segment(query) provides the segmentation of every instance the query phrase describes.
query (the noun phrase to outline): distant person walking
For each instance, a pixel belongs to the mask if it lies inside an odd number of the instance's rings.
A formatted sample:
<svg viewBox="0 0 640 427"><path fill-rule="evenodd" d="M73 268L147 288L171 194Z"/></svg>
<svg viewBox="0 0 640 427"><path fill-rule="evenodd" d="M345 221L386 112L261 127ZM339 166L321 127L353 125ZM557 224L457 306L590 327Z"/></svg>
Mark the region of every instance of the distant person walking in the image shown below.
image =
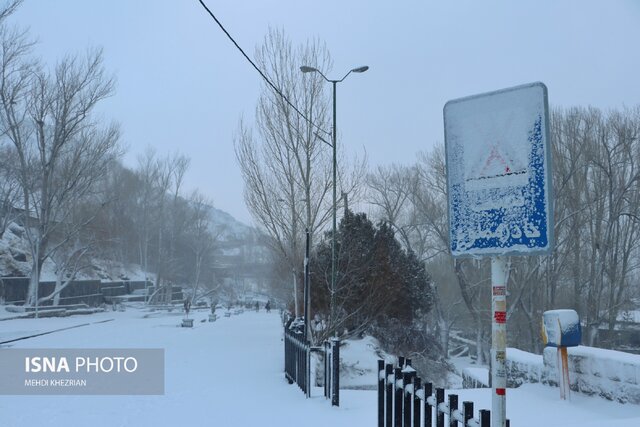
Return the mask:
<svg viewBox="0 0 640 427"><path fill-rule="evenodd" d="M270 301L267 301L266 306L265 304L265 309L267 312L268 314L270 311Z"/></svg>
<svg viewBox="0 0 640 427"><path fill-rule="evenodd" d="M260 302L256 301L255 306L256 312L259 312L259 307L260 309L259 303Z"/></svg>
<svg viewBox="0 0 640 427"><path fill-rule="evenodd" d="M187 318L189 313L191 305L191 302L189 298L186 298L184 301L184 308Z"/></svg>

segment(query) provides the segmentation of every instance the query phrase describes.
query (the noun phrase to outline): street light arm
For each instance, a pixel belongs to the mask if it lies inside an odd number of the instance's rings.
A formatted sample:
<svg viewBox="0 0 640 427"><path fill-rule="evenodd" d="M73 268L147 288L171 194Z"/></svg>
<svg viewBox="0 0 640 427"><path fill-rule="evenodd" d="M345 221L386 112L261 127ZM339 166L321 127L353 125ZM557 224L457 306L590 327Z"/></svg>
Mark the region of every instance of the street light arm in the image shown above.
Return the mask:
<svg viewBox="0 0 640 427"><path fill-rule="evenodd" d="M332 82L332 80L328 79L320 70L314 67L303 65L304 66L300 66L300 71L303 73L316 72L320 74L323 78L324 80L328 82Z"/></svg>
<svg viewBox="0 0 640 427"><path fill-rule="evenodd" d="M367 66L362 66L360 67L354 68L349 71L342 79L335 81L337 82L341 82L347 78L347 76L353 72L356 73L362 73L368 70L370 68Z"/></svg>
<svg viewBox="0 0 640 427"><path fill-rule="evenodd" d="M366 71L370 68L367 66L363 66L351 69L339 80L333 80L328 78L318 69L314 67L304 65L299 67L302 73L317 72L322 76L324 80L330 83L338 83L343 81L353 72L357 73L361 73Z"/></svg>
<svg viewBox="0 0 640 427"><path fill-rule="evenodd" d="M354 71L352 70L349 71L345 74L343 78L342 77L341 79L334 81L338 83L343 81Z"/></svg>

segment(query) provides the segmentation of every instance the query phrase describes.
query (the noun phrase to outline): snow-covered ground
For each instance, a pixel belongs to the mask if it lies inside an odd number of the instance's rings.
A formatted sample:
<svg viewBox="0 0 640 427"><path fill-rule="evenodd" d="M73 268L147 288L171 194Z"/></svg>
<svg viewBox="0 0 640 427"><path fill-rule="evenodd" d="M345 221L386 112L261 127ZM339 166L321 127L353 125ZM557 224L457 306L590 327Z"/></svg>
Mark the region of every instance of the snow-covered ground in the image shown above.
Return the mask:
<svg viewBox="0 0 640 427"><path fill-rule="evenodd" d="M81 327L12 343L13 348L165 348L165 394L161 396L1 396L0 401L0 423L1 427L58 426L153 426L204 425L245 426L259 425L274 426L370 426L376 423L376 392L369 390L341 390L341 407L331 407L318 390L310 400L294 385L290 385L284 380L282 330L279 314L249 311L211 323L199 321L206 318L207 311L195 312L194 329L179 328L180 313L158 313L148 317L149 312L131 309L125 312L107 312L88 316L0 321L0 341L34 333L109 319L114 321ZM559 402L557 389L539 385L526 385L518 389L508 391L508 414L513 426L603 426L610 425L636 427L640 424L640 406L619 404L601 399L574 394L569 402ZM457 390L460 401L473 400L477 409L490 408L490 389ZM365 358L371 343L363 342L353 346ZM376 361L362 360L361 366L369 366ZM376 358L372 351L369 357Z"/></svg>

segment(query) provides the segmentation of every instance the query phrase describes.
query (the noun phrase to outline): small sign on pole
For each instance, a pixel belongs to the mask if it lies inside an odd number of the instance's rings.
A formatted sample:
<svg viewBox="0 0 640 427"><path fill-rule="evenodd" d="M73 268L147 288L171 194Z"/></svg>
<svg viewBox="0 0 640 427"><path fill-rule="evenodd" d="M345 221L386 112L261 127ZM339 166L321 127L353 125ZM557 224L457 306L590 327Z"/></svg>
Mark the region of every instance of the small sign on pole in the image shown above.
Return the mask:
<svg viewBox="0 0 640 427"><path fill-rule="evenodd" d="M492 301L492 347L491 351L492 409L492 425L498 427L506 426L506 340L508 263L505 257L512 255L530 255L546 253L551 250L553 241L553 227L551 201L550 154L548 131L548 99L546 86L540 82L448 101L444 108L450 248L453 256L491 257Z"/></svg>
<svg viewBox="0 0 640 427"><path fill-rule="evenodd" d="M560 388L560 396L563 401L570 398L570 385L567 347L579 346L581 339L581 328L578 314L575 310L567 309L560 309L558 310L550 310L543 313L542 335L544 345L550 347L557 347L557 353L558 381Z"/></svg>

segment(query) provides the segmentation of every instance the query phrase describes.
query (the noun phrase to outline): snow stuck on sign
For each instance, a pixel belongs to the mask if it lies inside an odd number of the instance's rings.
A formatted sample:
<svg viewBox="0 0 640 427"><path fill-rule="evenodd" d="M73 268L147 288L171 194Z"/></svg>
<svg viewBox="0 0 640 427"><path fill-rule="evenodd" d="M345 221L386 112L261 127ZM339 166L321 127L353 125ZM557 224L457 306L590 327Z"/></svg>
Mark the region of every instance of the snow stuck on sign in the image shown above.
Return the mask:
<svg viewBox="0 0 640 427"><path fill-rule="evenodd" d="M547 145L547 89L541 82L451 101L445 105L444 111L449 201L450 245L453 256L472 255L524 255L547 252L551 246L551 230L550 177L547 172L550 154Z"/></svg>

